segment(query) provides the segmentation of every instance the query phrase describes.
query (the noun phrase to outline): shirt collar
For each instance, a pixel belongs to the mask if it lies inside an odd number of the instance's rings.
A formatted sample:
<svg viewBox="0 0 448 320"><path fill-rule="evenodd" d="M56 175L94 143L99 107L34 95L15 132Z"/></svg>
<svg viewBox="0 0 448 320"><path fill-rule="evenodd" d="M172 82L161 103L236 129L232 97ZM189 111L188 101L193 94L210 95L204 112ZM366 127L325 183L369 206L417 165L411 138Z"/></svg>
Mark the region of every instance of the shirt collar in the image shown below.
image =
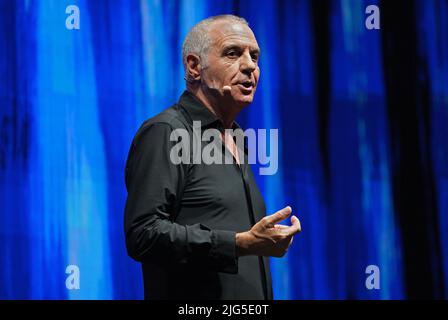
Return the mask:
<svg viewBox="0 0 448 320"><path fill-rule="evenodd" d="M184 91L180 98L178 103L184 108L192 120L193 121L201 121L201 128L208 127L214 127L221 131L223 130L223 123L221 119L214 114L197 98L193 94L188 91ZM238 123L234 121L231 129L241 129Z"/></svg>

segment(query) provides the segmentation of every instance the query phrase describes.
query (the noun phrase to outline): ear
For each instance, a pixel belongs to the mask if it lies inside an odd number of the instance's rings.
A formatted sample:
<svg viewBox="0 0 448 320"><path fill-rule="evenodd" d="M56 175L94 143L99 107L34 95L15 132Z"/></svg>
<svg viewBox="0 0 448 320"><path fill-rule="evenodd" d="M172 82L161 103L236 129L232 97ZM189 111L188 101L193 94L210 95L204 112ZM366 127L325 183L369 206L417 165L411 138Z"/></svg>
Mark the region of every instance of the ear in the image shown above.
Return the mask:
<svg viewBox="0 0 448 320"><path fill-rule="evenodd" d="M187 76L190 81L199 81L201 78L201 68L200 59L198 55L194 54L188 54L186 58L186 66Z"/></svg>

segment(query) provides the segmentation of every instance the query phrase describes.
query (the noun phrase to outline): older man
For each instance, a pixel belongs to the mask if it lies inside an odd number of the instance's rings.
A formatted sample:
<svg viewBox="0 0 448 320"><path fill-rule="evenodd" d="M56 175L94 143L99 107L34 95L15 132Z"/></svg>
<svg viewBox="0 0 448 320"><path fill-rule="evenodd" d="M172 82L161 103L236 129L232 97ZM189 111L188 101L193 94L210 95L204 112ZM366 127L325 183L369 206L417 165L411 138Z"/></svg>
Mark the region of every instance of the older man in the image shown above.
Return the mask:
<svg viewBox="0 0 448 320"><path fill-rule="evenodd" d="M287 207L269 216L265 216L265 205L247 161L247 150L237 147L233 138L224 129L239 128L235 120L240 111L252 102L260 75L258 64L260 50L254 35L244 19L230 15L207 18L199 23L188 33L183 46L183 57L187 90L183 93L178 103L143 124L135 136L130 149L126 166L126 184L128 192L125 213L125 231L128 254L134 259L142 263L144 280L145 298L150 299L273 299L268 256L282 257L292 243L293 235L300 231L300 222L295 216L291 216L291 227L277 224L291 215L291 208ZM173 163L170 153L176 142L171 140L171 133L178 128L192 133L193 121L200 121L201 130L213 128L221 132L220 144L223 150L230 151L231 164Z"/></svg>

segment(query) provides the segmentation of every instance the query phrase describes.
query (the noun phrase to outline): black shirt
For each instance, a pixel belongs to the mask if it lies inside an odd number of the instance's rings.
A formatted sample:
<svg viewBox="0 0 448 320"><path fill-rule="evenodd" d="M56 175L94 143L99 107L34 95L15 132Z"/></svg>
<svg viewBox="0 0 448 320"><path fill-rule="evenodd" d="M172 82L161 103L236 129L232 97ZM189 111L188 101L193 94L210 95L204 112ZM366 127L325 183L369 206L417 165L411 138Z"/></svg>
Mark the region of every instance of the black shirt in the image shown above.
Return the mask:
<svg viewBox="0 0 448 320"><path fill-rule="evenodd" d="M251 226L265 216L265 204L255 182L248 160L247 149L238 153L245 158L240 167L234 160L229 164L182 163L174 164L170 159L170 151L177 141L170 141L170 133L176 129L186 129L192 135L193 121L201 121L201 131L209 128L224 129L221 121L190 93L185 91L178 103L152 118L144 122L134 137L127 160L125 176L128 195L125 212L125 229L127 252L133 259L142 262L145 294L145 299L272 299L272 291L268 257L248 256L236 257L235 233L249 230ZM202 149L209 142L202 142ZM240 127L234 122L234 128Z"/></svg>

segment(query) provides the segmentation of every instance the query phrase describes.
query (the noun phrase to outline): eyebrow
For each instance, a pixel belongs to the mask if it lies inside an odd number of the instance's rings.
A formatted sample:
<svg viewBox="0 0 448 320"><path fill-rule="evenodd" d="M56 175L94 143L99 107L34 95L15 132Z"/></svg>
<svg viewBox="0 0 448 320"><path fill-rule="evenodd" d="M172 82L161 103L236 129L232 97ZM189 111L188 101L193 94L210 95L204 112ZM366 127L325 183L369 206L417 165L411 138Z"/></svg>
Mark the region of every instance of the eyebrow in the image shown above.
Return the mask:
<svg viewBox="0 0 448 320"><path fill-rule="evenodd" d="M242 46L234 44L230 44L232 45L223 46L225 47L222 50L222 52L226 52L233 49L241 50L242 48ZM249 50L253 55L253 53L260 54L260 49L258 48L253 47Z"/></svg>

